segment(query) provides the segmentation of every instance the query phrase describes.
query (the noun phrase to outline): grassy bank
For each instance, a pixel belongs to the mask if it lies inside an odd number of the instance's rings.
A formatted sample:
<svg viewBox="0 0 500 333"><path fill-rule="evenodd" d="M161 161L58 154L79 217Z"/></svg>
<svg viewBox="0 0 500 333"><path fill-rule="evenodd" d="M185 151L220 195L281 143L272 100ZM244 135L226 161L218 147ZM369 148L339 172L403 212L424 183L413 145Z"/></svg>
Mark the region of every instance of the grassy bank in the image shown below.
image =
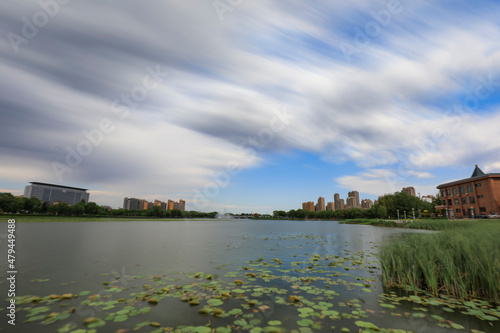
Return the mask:
<svg viewBox="0 0 500 333"><path fill-rule="evenodd" d="M58 216L36 215L0 215L0 222L6 222L10 219L14 219L18 222L98 222L121 221L125 222L134 221L160 221L164 222L179 221L184 221L191 220L189 221L204 220L213 220L215 219L203 218L196 219L168 218L134 217L122 217L116 216L98 217Z"/></svg>
<svg viewBox="0 0 500 333"><path fill-rule="evenodd" d="M453 230L459 228L465 228L485 223L495 223L500 224L500 219L484 220L479 219L473 220L458 220L436 219L406 220L401 220L397 221L393 220L371 219L352 219L339 222L342 224L356 224L378 226L408 228L413 229L436 230Z"/></svg>
<svg viewBox="0 0 500 333"><path fill-rule="evenodd" d="M412 235L400 241L384 246L379 255L383 270L383 282L385 286L401 288L414 291L421 289L429 291L435 295L445 294L464 300L479 298L492 301L500 304L500 220L450 221L434 221L419 221L408 223L405 227L418 229L443 230L439 233Z"/></svg>

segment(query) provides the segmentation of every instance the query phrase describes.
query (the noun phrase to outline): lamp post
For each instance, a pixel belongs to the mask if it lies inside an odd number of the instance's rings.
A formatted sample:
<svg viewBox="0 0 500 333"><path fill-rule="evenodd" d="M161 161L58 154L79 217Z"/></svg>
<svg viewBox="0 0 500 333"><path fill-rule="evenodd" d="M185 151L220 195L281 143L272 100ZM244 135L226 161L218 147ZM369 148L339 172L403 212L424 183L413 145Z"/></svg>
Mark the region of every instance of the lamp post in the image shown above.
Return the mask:
<svg viewBox="0 0 500 333"><path fill-rule="evenodd" d="M474 210L473 206L471 206L471 210L472 220L474 220Z"/></svg>
<svg viewBox="0 0 500 333"><path fill-rule="evenodd" d="M413 207L412 210L413 220L415 220L415 210Z"/></svg>

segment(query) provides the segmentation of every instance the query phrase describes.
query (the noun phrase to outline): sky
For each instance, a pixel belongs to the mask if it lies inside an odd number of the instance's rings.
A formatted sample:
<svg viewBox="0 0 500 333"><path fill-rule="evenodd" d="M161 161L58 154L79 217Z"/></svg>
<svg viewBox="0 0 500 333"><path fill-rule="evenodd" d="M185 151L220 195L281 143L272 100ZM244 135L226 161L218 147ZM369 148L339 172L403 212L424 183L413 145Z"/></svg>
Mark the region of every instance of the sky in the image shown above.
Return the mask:
<svg viewBox="0 0 500 333"><path fill-rule="evenodd" d="M333 200L334 192L346 199L348 191L358 190L361 198L377 199L379 195L400 191L402 187L413 186L420 195L437 194L436 186L447 181L470 177L477 163L484 172L500 172L500 3L496 1L348 1L210 0L130 1L62 0L20 1L8 0L0 2L0 191L22 196L25 186L34 181L88 188L91 202L121 208L124 196L153 200L186 200L186 209L202 211L271 213L275 210L299 209L304 201Z"/></svg>

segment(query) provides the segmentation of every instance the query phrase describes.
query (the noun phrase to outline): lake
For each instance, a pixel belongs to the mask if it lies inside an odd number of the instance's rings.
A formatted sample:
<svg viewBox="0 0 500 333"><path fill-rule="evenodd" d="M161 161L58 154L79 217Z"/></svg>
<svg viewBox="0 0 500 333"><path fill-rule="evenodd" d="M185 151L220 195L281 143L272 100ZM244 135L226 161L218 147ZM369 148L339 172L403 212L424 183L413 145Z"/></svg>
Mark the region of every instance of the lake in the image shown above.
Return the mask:
<svg viewBox="0 0 500 333"><path fill-rule="evenodd" d="M165 332L177 330L185 332L329 332L333 331L355 332L373 327L421 332L451 332L450 327L496 332L500 330L499 322L481 320L472 315L462 315L460 306L443 306L437 298L432 306L425 297L413 297L396 290L384 290L380 278L380 266L376 256L378 248L391 241L402 241L410 234L424 231L356 225L346 225L330 221L274 221L230 220L186 221L173 222L121 222L17 223L16 235L17 293L17 315L15 328L2 319L0 332L121 332ZM2 279L2 295L7 295L7 283ZM6 241L1 238L2 253L7 253Z"/></svg>

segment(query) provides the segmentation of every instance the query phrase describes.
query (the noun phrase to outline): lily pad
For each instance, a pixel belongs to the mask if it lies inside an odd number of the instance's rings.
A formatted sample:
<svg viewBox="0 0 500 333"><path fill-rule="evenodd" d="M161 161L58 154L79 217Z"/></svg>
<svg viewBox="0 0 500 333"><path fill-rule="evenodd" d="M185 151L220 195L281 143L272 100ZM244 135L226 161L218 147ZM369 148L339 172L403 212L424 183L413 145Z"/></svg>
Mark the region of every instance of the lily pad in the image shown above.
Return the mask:
<svg viewBox="0 0 500 333"><path fill-rule="evenodd" d="M370 322L360 321L356 321L355 324L359 327L370 329L379 330L379 327L374 324Z"/></svg>

